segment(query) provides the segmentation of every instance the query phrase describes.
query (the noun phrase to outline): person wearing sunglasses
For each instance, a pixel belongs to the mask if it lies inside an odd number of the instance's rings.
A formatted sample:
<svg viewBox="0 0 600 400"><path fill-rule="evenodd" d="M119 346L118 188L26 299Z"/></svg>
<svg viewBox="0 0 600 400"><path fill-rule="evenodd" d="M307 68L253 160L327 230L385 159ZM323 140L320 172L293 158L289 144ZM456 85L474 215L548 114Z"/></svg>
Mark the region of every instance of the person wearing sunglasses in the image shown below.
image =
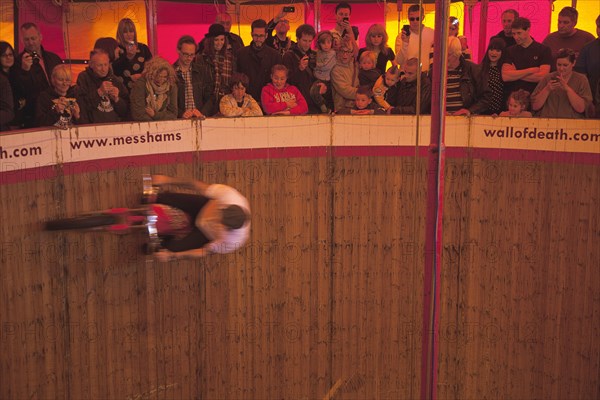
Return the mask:
<svg viewBox="0 0 600 400"><path fill-rule="evenodd" d="M421 40L420 62L423 71L429 70L429 54L434 41L434 30L423 25L423 9L418 5L411 5L408 9L408 15L409 25L402 29L401 34L397 36L395 45L396 53L396 62L402 66L406 60L413 58L419 58L419 43Z"/></svg>

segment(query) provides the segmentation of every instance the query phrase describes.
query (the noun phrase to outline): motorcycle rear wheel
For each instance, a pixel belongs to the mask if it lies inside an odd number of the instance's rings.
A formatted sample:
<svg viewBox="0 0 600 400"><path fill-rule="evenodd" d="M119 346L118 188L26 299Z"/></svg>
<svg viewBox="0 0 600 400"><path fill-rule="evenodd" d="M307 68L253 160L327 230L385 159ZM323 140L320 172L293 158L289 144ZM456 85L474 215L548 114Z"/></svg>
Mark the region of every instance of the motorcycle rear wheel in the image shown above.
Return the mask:
<svg viewBox="0 0 600 400"><path fill-rule="evenodd" d="M81 216L70 218L54 220L46 222L45 226L45 230L51 231L64 230L89 229L112 225L119 223L119 219L113 215L91 215L87 216Z"/></svg>

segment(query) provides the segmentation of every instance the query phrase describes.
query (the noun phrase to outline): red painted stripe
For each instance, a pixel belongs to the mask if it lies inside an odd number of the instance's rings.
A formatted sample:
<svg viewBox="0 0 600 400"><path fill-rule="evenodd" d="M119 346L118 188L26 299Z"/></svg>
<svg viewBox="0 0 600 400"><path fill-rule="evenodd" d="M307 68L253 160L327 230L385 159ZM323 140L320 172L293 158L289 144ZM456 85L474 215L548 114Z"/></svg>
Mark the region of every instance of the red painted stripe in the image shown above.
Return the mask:
<svg viewBox="0 0 600 400"><path fill-rule="evenodd" d="M181 163L191 163L195 161L208 162L265 159L294 158L311 158L326 157L330 148L334 157L412 157L415 153L415 148L411 146L340 146L332 148L321 146L313 147L269 148L220 150L196 152L196 151L155 155L132 156L124 157L76 162L18 170L7 169L0 173L0 184L11 184L35 180L53 179L59 174L69 175L118 169ZM600 154L586 153L565 153L544 151L526 150L466 148L446 148L446 158L465 158L513 161L534 161L559 163L600 165ZM417 151L418 157L427 157L427 147L420 146Z"/></svg>

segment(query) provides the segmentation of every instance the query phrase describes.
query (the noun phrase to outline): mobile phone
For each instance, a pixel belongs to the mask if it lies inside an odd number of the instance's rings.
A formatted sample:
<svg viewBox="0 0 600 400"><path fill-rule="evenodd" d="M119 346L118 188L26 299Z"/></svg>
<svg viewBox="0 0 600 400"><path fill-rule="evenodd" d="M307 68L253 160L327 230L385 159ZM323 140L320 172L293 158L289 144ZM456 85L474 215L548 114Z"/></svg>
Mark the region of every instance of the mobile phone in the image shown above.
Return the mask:
<svg viewBox="0 0 600 400"><path fill-rule="evenodd" d="M408 25L403 25L402 29L404 32L406 36L410 36L410 26Z"/></svg>
<svg viewBox="0 0 600 400"><path fill-rule="evenodd" d="M285 6L287 7L283 7L283 12L290 13L296 12L295 11L295 7L291 6Z"/></svg>

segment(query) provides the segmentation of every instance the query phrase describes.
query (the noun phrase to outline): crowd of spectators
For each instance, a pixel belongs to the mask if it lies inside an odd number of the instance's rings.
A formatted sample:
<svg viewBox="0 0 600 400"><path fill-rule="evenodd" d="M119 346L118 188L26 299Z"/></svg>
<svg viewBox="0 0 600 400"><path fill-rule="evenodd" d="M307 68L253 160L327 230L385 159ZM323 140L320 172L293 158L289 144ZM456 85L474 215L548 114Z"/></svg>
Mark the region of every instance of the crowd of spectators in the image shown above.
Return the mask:
<svg viewBox="0 0 600 400"><path fill-rule="evenodd" d="M99 38L90 53L89 64L73 84L70 70L59 57L42 46L42 35L35 23L25 23L19 28L24 50L18 55L9 43L0 40L0 130L41 126L69 127L73 124L200 118L219 116L228 117L330 113L349 114L426 114L430 112L434 31L423 24L424 12L417 4L408 8L408 21L396 39L394 50L388 46L388 35L383 25L373 24L366 33L363 48L358 47L359 31L351 24L352 6L344 2L337 4L335 29L318 32L309 24L300 25L292 38L288 35L290 27L284 10L269 22L257 18L251 25L252 42L245 47L241 37L230 32L231 16L220 13L200 44L187 34L177 41L178 58L172 63L159 56L153 56L148 46L138 41L135 23L126 17L119 22L115 38ZM446 113L450 115L483 115L585 118L600 116L600 39L576 28L578 13L574 7L564 7L558 15L558 29L539 43L530 34L531 22L510 8L502 13L503 30L491 38L480 64L474 63L465 37L458 36L460 20L450 16L447 52ZM596 34L600 36L600 15L596 20Z"/></svg>

